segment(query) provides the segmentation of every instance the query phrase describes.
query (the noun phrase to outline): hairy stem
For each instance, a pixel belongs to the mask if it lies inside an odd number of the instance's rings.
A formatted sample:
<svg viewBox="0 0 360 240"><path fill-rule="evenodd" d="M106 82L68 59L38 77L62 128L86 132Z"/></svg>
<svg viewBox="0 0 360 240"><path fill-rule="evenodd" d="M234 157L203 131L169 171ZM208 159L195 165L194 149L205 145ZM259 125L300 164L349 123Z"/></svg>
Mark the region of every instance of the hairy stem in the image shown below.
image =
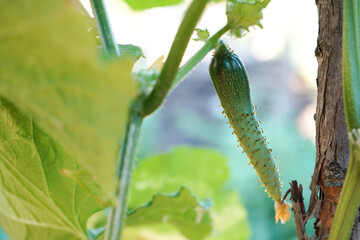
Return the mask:
<svg viewBox="0 0 360 240"><path fill-rule="evenodd" d="M96 21L101 41L105 51L107 54L115 56L119 56L119 49L114 37L104 2L104 0L90 0L91 5L94 17Z"/></svg>
<svg viewBox="0 0 360 240"><path fill-rule="evenodd" d="M211 37L207 40L203 47L188 61L182 66L179 69L176 75L171 88L175 88L202 60L216 45L221 36L226 33L230 29L230 25L226 25L222 28Z"/></svg>
<svg viewBox="0 0 360 240"><path fill-rule="evenodd" d="M150 114L156 110L160 106L171 87L179 67L181 61L191 36L197 23L200 18L208 0L193 0L186 13L179 28L174 40L168 56L163 68L161 72L158 80L149 96L144 100L142 110L142 115L145 116Z"/></svg>
<svg viewBox="0 0 360 240"><path fill-rule="evenodd" d="M136 151L141 128L143 117L136 112L131 109L129 116L128 122L124 139L121 150L118 168L118 188L116 192L117 198L117 203L115 207L110 208L106 229L104 240L116 240L121 239L122 228L124 227L127 210L127 204L129 189L132 177L132 173L134 169L134 165L136 157Z"/></svg>

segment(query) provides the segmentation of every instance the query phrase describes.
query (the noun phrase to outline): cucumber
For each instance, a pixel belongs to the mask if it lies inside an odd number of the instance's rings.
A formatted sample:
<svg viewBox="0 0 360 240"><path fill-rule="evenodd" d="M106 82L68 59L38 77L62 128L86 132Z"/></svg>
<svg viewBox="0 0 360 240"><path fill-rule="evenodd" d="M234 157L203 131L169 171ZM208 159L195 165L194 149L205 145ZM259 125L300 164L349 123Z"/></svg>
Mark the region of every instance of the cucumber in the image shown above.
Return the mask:
<svg viewBox="0 0 360 240"><path fill-rule="evenodd" d="M249 81L247 72L244 65L237 55L232 52L221 42L220 42L211 61L209 68L211 79L222 106L231 126L234 131L233 133L238 137L238 141L249 159L251 164L255 169L260 179L269 195L276 203L275 205L277 210L276 221L280 219L282 223L288 220L290 213L288 210L289 205L282 203L282 197L281 184L276 166L272 154L272 149L267 146L266 138L262 135L263 131L259 127L259 122L256 118L253 105L251 101ZM277 216L281 212L285 212L286 217Z"/></svg>

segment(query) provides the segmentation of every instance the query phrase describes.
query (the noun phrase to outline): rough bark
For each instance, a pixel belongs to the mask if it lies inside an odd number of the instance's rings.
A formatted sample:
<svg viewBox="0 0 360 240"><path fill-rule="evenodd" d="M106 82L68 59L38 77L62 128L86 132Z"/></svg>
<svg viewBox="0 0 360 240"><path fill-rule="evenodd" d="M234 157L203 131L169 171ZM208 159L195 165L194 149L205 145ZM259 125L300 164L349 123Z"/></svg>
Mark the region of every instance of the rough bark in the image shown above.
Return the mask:
<svg viewBox="0 0 360 240"><path fill-rule="evenodd" d="M291 185L291 190L290 188L291 194L292 208L294 215L296 229L298 240L309 240L309 238L306 234L305 222L305 218L306 214L305 213L305 209L302 192L303 190L302 185L298 186L298 185L297 181L293 181L289 184Z"/></svg>
<svg viewBox="0 0 360 240"><path fill-rule="evenodd" d="M349 151L347 135L347 131L343 104L342 81L341 56L342 36L342 0L318 0L316 3L318 8L319 20L319 32L317 46L315 52L318 62L318 71L317 84L318 92L316 113L315 117L316 125L316 163L310 187L312 193L310 201L307 220L312 213L316 220L315 224L315 239L327 239L329 234L335 211L345 177L349 156ZM353 236L359 235L356 227Z"/></svg>

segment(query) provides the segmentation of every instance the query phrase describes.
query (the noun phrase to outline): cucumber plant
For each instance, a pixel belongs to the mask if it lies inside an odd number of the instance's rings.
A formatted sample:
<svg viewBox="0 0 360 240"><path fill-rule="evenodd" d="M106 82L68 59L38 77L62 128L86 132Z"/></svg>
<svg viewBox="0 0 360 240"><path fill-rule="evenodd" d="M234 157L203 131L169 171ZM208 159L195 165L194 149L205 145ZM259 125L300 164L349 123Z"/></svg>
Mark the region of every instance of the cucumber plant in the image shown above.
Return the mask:
<svg viewBox="0 0 360 240"><path fill-rule="evenodd" d="M211 61L209 69L212 81L225 113L231 127L238 138L240 145L250 160L250 164L254 167L259 177L270 197L275 201L276 217L276 223L280 219L283 224L290 218L289 206L286 202L282 202L282 196L280 178L272 154L272 149L267 146L266 138L262 135L263 131L259 126L260 121L257 121L255 110L251 101L248 75L244 65L237 55L232 52L231 53L221 40Z"/></svg>
<svg viewBox="0 0 360 240"><path fill-rule="evenodd" d="M212 36L203 38L204 46L187 62L180 67L181 60L198 22L209 0L193 0L186 11L166 60L158 76L152 74L156 81L144 81L147 86L140 86L138 96L131 76L131 68L141 52L137 47L132 58L125 57L135 51L132 45L118 45L114 39L104 0L90 0L101 44L102 54L96 55L96 39L87 30L86 25L94 21L88 17L81 15L76 1L55 1L35 0L28 4L6 0L0 2L0 8L9 10L0 16L1 22L7 22L0 28L0 39L3 43L0 48L0 75L1 79L0 94L0 163L1 169L0 222L8 218L7 229L13 231L12 239L29 239L42 230L44 239L89 239L92 235L87 232L86 225L88 218L96 212L109 207L106 224L94 239L104 232L104 240L117 240L121 238L125 220L142 219L139 211L136 218L127 214L129 189L134 169L137 144L145 117L157 110L167 95L210 51L216 47L221 36L228 32L240 38L253 26L261 26L262 10L271 0L240 1L230 0L226 1L228 22ZM229 56L233 68L228 70L233 82L236 73L241 73L242 89L247 102L224 107L244 149L278 207L278 219L287 221L287 205L281 203L280 183L270 150L261 134L252 111L246 72L240 60L228 53L226 47L219 45L216 56ZM199 234L203 239L211 227L208 214L186 190L186 199L195 207L191 213L196 217L192 223L202 223L206 231ZM237 90L230 80L227 92L232 100L238 100ZM17 232L11 226L20 224L22 230ZM118 156L118 167L112 165ZM27 51L29 56L23 57L22 53ZM220 69L216 69L215 75L220 75ZM174 199L167 197L166 203ZM78 199L74 204L72 197ZM57 56L49 56L49 52Z"/></svg>

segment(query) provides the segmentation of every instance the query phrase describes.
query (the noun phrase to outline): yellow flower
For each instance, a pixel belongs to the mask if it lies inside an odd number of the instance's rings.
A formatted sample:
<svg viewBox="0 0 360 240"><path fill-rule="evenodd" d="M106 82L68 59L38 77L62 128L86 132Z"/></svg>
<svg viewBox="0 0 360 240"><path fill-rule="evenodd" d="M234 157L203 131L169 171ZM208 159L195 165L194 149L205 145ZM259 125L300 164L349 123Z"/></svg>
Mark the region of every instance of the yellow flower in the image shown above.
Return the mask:
<svg viewBox="0 0 360 240"><path fill-rule="evenodd" d="M276 201L275 204L275 210L276 212L275 217L276 223L280 220L282 224L283 224L290 219L290 216L291 214L289 210L291 207L291 205L290 204L286 202Z"/></svg>

